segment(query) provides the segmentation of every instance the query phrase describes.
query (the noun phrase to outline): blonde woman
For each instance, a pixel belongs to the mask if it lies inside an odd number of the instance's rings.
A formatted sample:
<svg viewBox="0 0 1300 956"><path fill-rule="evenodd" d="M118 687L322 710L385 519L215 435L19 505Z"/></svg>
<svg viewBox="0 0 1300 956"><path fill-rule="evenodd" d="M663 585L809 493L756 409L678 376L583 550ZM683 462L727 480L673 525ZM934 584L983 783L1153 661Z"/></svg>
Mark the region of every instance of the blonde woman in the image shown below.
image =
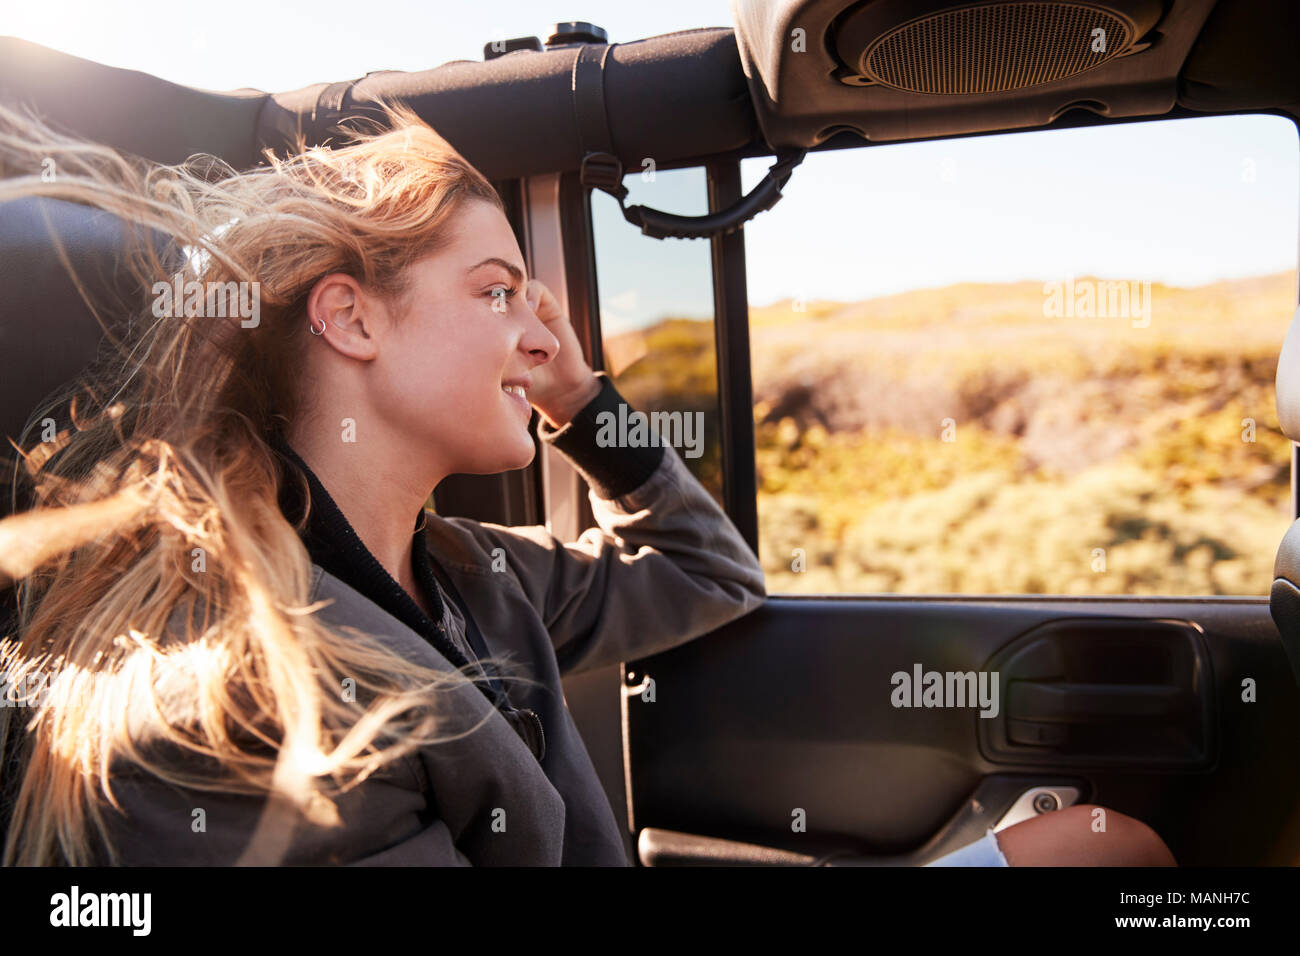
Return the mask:
<svg viewBox="0 0 1300 956"><path fill-rule="evenodd" d="M527 277L523 258L493 187L428 126L398 106L380 129L241 173L209 158L178 167L152 167L59 134L9 109L0 110L0 200L36 194L95 205L143 227L131 255L143 294L113 355L81 384L71 426L51 442L25 442L22 467L29 509L0 523L0 573L18 584L18 622L0 650L9 685L40 689L0 722L8 762L5 864L245 864L626 865L620 830L561 695L560 674L652 654L704 634L758 607L765 597L762 569L744 541L671 447L600 448L595 416L622 401L609 378L586 365L571 325L546 287ZM587 477L598 527L565 544L538 527L510 527L436 515L423 506L447 474L490 474L528 466L535 451L528 424L535 408L539 434ZM1090 848L1098 862L1150 862L1159 839L1135 829ZM186 282L256 294L256 314L212 311L184 292ZM1009 829L1020 862L1041 862L1051 820ZM38 176L47 156L60 170L56 183Z"/></svg>

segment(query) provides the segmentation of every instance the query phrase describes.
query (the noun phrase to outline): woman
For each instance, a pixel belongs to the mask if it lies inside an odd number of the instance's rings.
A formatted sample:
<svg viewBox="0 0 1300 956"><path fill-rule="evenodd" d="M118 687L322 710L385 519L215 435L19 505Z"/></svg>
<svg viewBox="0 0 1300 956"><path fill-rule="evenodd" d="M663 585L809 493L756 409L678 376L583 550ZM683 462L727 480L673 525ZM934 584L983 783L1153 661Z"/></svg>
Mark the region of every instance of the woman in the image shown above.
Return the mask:
<svg viewBox="0 0 1300 956"><path fill-rule="evenodd" d="M144 225L164 242L139 242L131 260L144 291L128 332L73 406L75 428L25 450L31 509L0 524L0 571L20 583L20 619L2 654L11 685L41 688L24 707L8 710L8 743L21 769L5 781L12 807L5 863L626 865L619 829L562 697L560 674L656 653L710 631L763 603L762 569L741 537L673 450L599 447L595 417L621 401L609 378L587 366L569 321L526 266L495 190L445 142L405 108L386 108L389 126L243 174L208 158L182 167L147 167L2 111L0 200L33 193L85 202ZM539 527L509 528L426 512L431 490L450 473L490 474L528 466L535 450L528 428L533 407L540 413L538 433L587 477L598 526L566 545ZM1035 863L1061 859L1063 812L1012 828L980 845L992 854L948 862ZM1096 863L1149 862L1159 838L1113 812L1123 834L1089 844ZM213 309L232 288L252 311ZM52 183L35 174L49 158L59 173Z"/></svg>

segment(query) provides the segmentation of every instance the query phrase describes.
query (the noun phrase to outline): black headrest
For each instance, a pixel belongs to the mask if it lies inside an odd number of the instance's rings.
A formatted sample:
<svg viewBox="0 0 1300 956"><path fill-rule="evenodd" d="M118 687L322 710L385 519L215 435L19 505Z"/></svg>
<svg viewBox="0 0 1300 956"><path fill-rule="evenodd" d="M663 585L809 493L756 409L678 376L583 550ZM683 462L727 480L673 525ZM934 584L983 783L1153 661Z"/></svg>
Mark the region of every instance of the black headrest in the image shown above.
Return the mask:
<svg viewBox="0 0 1300 956"><path fill-rule="evenodd" d="M43 435L39 420L24 441L22 430L35 411L82 372L107 345L96 311L104 325L120 337L129 330L129 320L144 303L145 292L128 270L127 244L149 235L160 254L164 251L163 236L140 229L127 230L119 218L96 208L46 197L26 197L0 204L0 517L12 510L11 491L17 456L9 439L29 447ZM58 430L68 425L70 417L65 402L49 413Z"/></svg>
<svg viewBox="0 0 1300 956"><path fill-rule="evenodd" d="M72 275L84 286L102 320L119 334L127 328L124 318L141 305L142 291L126 269L123 222L104 211L66 201L39 197L27 197L0 204L0 440L9 452L8 438L18 439L24 425L37 404L82 371L95 356L104 334L92 311ZM57 250L56 236L65 250L71 274Z"/></svg>

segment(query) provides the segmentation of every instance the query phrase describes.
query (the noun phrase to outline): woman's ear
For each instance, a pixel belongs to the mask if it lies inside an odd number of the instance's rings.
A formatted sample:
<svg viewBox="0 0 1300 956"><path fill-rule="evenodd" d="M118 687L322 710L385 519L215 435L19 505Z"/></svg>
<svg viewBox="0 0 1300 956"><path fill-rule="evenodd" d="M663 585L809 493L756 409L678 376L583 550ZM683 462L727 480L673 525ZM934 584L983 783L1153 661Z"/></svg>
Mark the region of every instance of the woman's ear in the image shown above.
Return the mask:
<svg viewBox="0 0 1300 956"><path fill-rule="evenodd" d="M322 330L318 336L340 353L354 359L365 361L372 360L378 356L381 302L368 294L353 277L344 273L331 273L318 280L308 297L307 308L308 321L314 330Z"/></svg>

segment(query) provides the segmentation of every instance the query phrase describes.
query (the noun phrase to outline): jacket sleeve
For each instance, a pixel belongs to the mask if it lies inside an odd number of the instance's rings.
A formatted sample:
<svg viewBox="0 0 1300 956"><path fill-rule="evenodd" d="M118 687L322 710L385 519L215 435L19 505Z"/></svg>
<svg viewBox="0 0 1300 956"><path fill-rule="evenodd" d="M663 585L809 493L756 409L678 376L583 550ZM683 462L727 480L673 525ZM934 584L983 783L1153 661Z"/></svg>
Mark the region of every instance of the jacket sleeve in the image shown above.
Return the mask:
<svg viewBox="0 0 1300 956"><path fill-rule="evenodd" d="M538 436L564 454L590 484L589 498L597 525L572 542L561 542L542 526L509 527L459 518L447 519L474 535L487 554L503 549L510 571L548 628L562 674L652 655L708 633L762 605L766 595L762 566L732 522L688 469L676 449L657 443L641 447L605 447L609 433L601 434L602 422L618 422L618 404L624 401L605 372L597 372L603 388L568 424L556 429L541 421Z"/></svg>

